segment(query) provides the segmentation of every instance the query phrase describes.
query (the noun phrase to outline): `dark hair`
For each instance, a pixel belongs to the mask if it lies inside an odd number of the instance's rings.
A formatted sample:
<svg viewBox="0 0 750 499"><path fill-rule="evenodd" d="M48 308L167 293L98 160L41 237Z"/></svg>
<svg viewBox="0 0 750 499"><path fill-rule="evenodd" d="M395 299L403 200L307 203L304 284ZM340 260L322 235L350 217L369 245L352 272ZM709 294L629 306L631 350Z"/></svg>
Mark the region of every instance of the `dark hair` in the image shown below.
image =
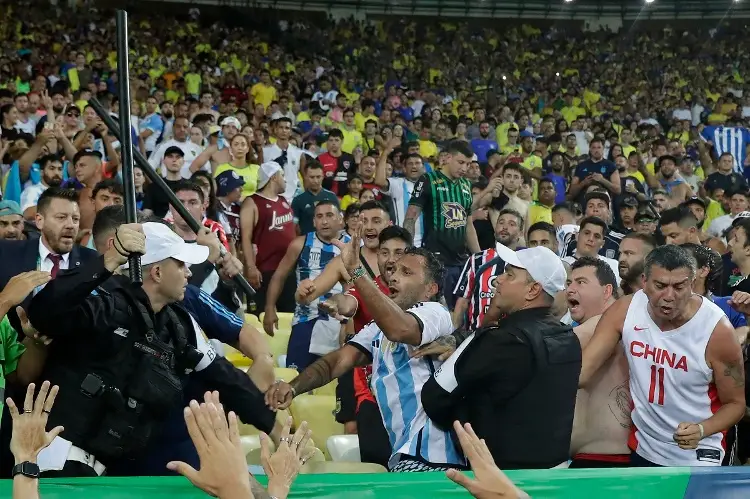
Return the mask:
<svg viewBox="0 0 750 499"><path fill-rule="evenodd" d="M550 235L553 240L556 240L557 232L554 226L550 223L541 221L535 223L530 226L527 232L527 241L529 238L531 233L535 231L545 231Z"/></svg>
<svg viewBox="0 0 750 499"><path fill-rule="evenodd" d="M104 208L97 213L92 228L92 232L95 242L99 238L115 230L120 226L127 223L124 205L111 205ZM145 223L144 217L142 212L137 212L137 223Z"/></svg>
<svg viewBox="0 0 750 499"><path fill-rule="evenodd" d="M555 205L552 209L552 213L563 210L569 211L571 213L576 216L582 214L582 210L579 204L575 202L570 201L566 201Z"/></svg>
<svg viewBox="0 0 750 499"><path fill-rule="evenodd" d="M691 252L697 263L697 268L701 268L705 267L710 270L706 278L705 287L707 291L715 292L720 289L723 272L723 263L721 255L717 252L709 247L693 243L684 243L679 246Z"/></svg>
<svg viewBox="0 0 750 499"><path fill-rule="evenodd" d="M43 213L51 203L52 199L63 199L78 204L79 196L78 192L73 189L68 189L57 187L48 187L40 196L37 202L37 213Z"/></svg>
<svg viewBox="0 0 750 499"><path fill-rule="evenodd" d="M662 212L660 219L660 226L662 226L675 223L684 228L695 227L697 228L698 224L698 220L692 212L687 206L678 206L680 207L671 208Z"/></svg>
<svg viewBox="0 0 750 499"><path fill-rule="evenodd" d="M585 256L576 260L571 266L571 271L581 268L588 267L593 267L595 270L595 275L599 285L604 286L608 285L612 286L612 296L617 299L617 292L618 286L616 277L611 267L605 261L595 257Z"/></svg>
<svg viewBox="0 0 750 499"><path fill-rule="evenodd" d="M343 132L340 129L334 128L336 129L331 130L328 135L328 138L340 138L342 141L344 138Z"/></svg>
<svg viewBox="0 0 750 499"><path fill-rule="evenodd" d="M45 168L49 162L58 162L62 163L62 161L57 154L48 154L41 157L37 160L38 166L39 164L41 171Z"/></svg>
<svg viewBox="0 0 750 499"><path fill-rule="evenodd" d="M344 217L345 219L355 215L357 215L361 212L360 205L357 203L353 203L348 206L344 212Z"/></svg>
<svg viewBox="0 0 750 499"><path fill-rule="evenodd" d="M516 217L518 225L522 227L523 227L524 223L524 219L523 217L518 211L511 209L505 208L507 209L503 209L498 213L498 217L497 220L499 221L500 217L506 214L509 214L515 217Z"/></svg>
<svg viewBox="0 0 750 499"><path fill-rule="evenodd" d="M580 222L579 226L581 232L585 226L590 224L591 225L595 225L602 228L602 233L605 234L607 233L608 229L606 222L599 218L594 216L584 217Z"/></svg>
<svg viewBox="0 0 750 499"><path fill-rule="evenodd" d="M381 245L390 240L395 239L399 239L406 243L407 247L411 247L413 244L413 238L411 234L405 228L398 226L392 225L383 229L380 233L378 237L380 246Z"/></svg>
<svg viewBox="0 0 750 499"><path fill-rule="evenodd" d="M430 281L435 282L438 286L438 290L433 299L438 300L441 294L442 285L444 278L445 268L443 264L434 253L424 248L420 248L410 247L405 251L405 255L414 255L422 257L425 263L424 269L425 271L425 277Z"/></svg>
<svg viewBox="0 0 750 499"><path fill-rule="evenodd" d="M305 167L305 171L309 170L310 169L323 169L322 165L317 159L313 159L308 157L306 160Z"/></svg>
<svg viewBox="0 0 750 499"><path fill-rule="evenodd" d="M381 201L376 200L372 200L364 203L360 205L360 213L368 210L377 209L381 210L390 218L389 212L387 208Z"/></svg>
<svg viewBox="0 0 750 499"><path fill-rule="evenodd" d="M555 189L555 184L551 179L547 177L542 177L538 182L538 188L541 188L541 184L543 183L547 183L551 184Z"/></svg>
<svg viewBox="0 0 750 499"><path fill-rule="evenodd" d="M737 217L732 223L730 229L740 228L744 231L746 238L745 242L744 247L750 246L750 217Z"/></svg>
<svg viewBox="0 0 750 499"><path fill-rule="evenodd" d="M402 163L405 164L408 159L416 158L423 162L424 161L421 155L417 153L412 153L404 155L401 159Z"/></svg>
<svg viewBox="0 0 750 499"><path fill-rule="evenodd" d="M219 209L219 202L216 193L214 180L209 172L202 170L198 170L191 175L191 179L194 183L197 177L203 178L208 182L209 188L209 201L206 213L207 218L214 221L218 221L219 219L218 213Z"/></svg>
<svg viewBox="0 0 750 499"><path fill-rule="evenodd" d="M504 175L507 170L517 171L523 178L523 175L524 167L518 163L512 162L511 163L507 163L502 166L503 170L502 174Z"/></svg>
<svg viewBox="0 0 750 499"><path fill-rule="evenodd" d="M652 235L635 232L627 233L623 238L621 242L628 239L633 239L641 241L643 244L648 245L652 249L658 246L658 242L656 240Z"/></svg>
<svg viewBox="0 0 750 499"><path fill-rule="evenodd" d="M599 143L603 146L604 146L604 142L602 139L598 138L594 138L589 142L589 146L593 144L598 142Z"/></svg>
<svg viewBox="0 0 750 499"><path fill-rule="evenodd" d="M93 189L92 194L92 198L96 198L99 191L105 190L117 195L124 196L123 186L120 181L115 178L108 178L110 179L105 179L97 183Z"/></svg>
<svg viewBox="0 0 750 499"><path fill-rule="evenodd" d="M469 158L473 156L472 150L468 142L461 140L455 140L450 142L445 150L449 153L452 154L456 153L461 154Z"/></svg>
<svg viewBox="0 0 750 499"><path fill-rule="evenodd" d="M653 266L661 267L668 271L672 271L686 267L689 271L691 280L695 277L697 266L696 258L686 249L682 247L674 245L664 245L656 248L649 253L646 257L644 265L644 272L647 279L650 277Z"/></svg>
<svg viewBox="0 0 750 499"><path fill-rule="evenodd" d="M179 181L175 185L172 190L176 194L183 191L191 191L197 193L202 204L205 200L204 193L200 185L193 181L184 179Z"/></svg>
<svg viewBox="0 0 750 499"><path fill-rule="evenodd" d="M317 210L318 207L331 205L330 206L336 207L336 210L340 212L340 207L338 201L336 201L329 199L323 199L315 204L315 206L314 210Z"/></svg>
<svg viewBox="0 0 750 499"><path fill-rule="evenodd" d="M277 125L282 122L286 122L290 124L291 127L293 125L292 121L289 117L285 116L281 116L275 120L275 124Z"/></svg>

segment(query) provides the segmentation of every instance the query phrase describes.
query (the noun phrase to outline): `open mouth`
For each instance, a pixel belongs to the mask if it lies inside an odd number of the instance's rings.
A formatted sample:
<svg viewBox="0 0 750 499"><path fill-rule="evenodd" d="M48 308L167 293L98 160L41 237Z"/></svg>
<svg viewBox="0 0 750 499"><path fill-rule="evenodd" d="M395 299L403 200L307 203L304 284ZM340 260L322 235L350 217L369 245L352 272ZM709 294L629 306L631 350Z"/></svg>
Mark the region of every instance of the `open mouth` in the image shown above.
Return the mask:
<svg viewBox="0 0 750 499"><path fill-rule="evenodd" d="M398 294L398 290L395 288L391 286L389 286L389 293L392 297Z"/></svg>
<svg viewBox="0 0 750 499"><path fill-rule="evenodd" d="M368 241L377 241L378 239L378 234L376 233L366 233L365 236L365 240Z"/></svg>
<svg viewBox="0 0 750 499"><path fill-rule="evenodd" d="M571 313L575 310L576 310L580 307L580 303L577 299L568 298L568 307L571 312Z"/></svg>
<svg viewBox="0 0 750 499"><path fill-rule="evenodd" d="M660 312L664 315L670 315L673 309L672 307L664 306L660 306L659 308Z"/></svg>

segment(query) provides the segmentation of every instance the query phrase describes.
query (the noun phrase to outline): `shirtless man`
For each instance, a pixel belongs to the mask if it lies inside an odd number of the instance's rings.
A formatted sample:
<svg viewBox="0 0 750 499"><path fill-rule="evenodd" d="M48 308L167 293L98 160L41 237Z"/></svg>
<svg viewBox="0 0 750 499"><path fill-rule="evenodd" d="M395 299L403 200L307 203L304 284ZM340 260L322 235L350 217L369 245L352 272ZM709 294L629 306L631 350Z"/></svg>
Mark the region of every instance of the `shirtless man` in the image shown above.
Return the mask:
<svg viewBox="0 0 750 499"><path fill-rule="evenodd" d="M655 249L646 257L642 290L618 300L604 313L591 340L584 349L579 387L587 388L596 378L596 374L618 348L621 340L628 364L630 393L633 401L631 432L628 441L631 452L630 465L638 467L667 466L720 466L725 454L724 434L745 415L745 381L742 352L731 325L721 309L706 298L693 293L692 285L697 272L695 259L686 249L672 245L666 245Z"/></svg>
<svg viewBox="0 0 750 499"><path fill-rule="evenodd" d="M619 348L615 353L593 376L586 388L578 389L570 451L572 457L571 468L604 468L628 466L630 458L627 442L630 425L630 408L631 402L628 386L628 368L623 349ZM584 349L588 345L603 312L617 299L617 283L611 268L603 261L590 257L583 257L573 263L566 291L566 295L572 319L579 325L573 329Z"/></svg>

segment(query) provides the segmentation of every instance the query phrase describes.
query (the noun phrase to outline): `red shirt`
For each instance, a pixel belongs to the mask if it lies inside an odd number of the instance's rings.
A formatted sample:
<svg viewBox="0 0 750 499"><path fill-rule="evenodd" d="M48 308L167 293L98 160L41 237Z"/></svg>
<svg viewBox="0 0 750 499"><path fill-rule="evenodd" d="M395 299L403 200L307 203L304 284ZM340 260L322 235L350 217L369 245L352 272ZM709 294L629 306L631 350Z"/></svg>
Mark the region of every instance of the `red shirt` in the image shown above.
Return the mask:
<svg viewBox="0 0 750 499"><path fill-rule="evenodd" d="M348 193L348 180L350 175L355 172L356 164L354 158L351 154L343 153L339 157L335 157L328 152L318 155L317 159L323 167L323 187L333 192L340 198Z"/></svg>
<svg viewBox="0 0 750 499"><path fill-rule="evenodd" d="M376 402L369 386L369 382L372 372L372 365L355 368L354 373L354 387L356 403L356 409L358 410L361 403L367 400L372 402ZM346 293L354 297L358 303L357 311L352 319L354 323L355 332L361 331L368 323L373 320L366 306L362 301L358 291L353 287ZM374 280L379 288L384 294L389 295L389 290L380 275Z"/></svg>
<svg viewBox="0 0 750 499"><path fill-rule="evenodd" d="M269 272L275 270L296 236L293 212L288 202L282 196L278 196L276 200L269 199L255 192L251 197L257 208L258 218L252 236L253 243L257 246L256 259L256 266L262 272Z"/></svg>
<svg viewBox="0 0 750 499"><path fill-rule="evenodd" d="M229 243L222 225L218 222L205 218L203 221L203 225L211 230L211 232L216 233L218 238L227 251L230 251Z"/></svg>

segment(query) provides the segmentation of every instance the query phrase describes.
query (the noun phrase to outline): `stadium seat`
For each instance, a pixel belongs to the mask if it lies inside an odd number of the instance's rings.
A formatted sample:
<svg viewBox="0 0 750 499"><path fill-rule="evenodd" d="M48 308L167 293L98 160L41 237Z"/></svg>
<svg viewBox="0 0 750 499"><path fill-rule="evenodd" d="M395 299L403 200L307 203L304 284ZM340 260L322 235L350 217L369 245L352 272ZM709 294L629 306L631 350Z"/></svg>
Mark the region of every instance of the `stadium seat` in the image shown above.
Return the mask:
<svg viewBox="0 0 750 499"><path fill-rule="evenodd" d="M252 364L252 359L248 358L238 350L228 345L224 344L223 343L225 355L224 354L225 358L236 367L245 370Z"/></svg>
<svg viewBox="0 0 750 499"><path fill-rule="evenodd" d="M250 465L261 465L261 448L259 435L255 435L242 435L240 438L241 444L246 457L246 463ZM275 445L269 438L269 444L271 447L271 452L275 451Z"/></svg>
<svg viewBox="0 0 750 499"><path fill-rule="evenodd" d="M380 473L387 473L387 469L381 465L372 463L333 462L325 461L327 462L307 462L301 469L300 474L357 474Z"/></svg>
<svg viewBox="0 0 750 499"><path fill-rule="evenodd" d="M303 421L307 421L309 427L313 433L313 438L323 447L331 435L340 435L344 433L344 429L343 425L335 421L334 414L336 406L336 397L328 395L303 395L294 399L290 408L294 420L295 428ZM331 459L326 449L322 449L326 454L326 459Z"/></svg>
<svg viewBox="0 0 750 499"><path fill-rule="evenodd" d="M331 395L336 396L336 388L338 384L338 380L334 379L333 381L322 387L316 389L311 392L311 394L316 395Z"/></svg>
<svg viewBox="0 0 750 499"><path fill-rule="evenodd" d="M259 317L253 314L246 313L244 316L245 320L245 323L247 323L253 326L260 331L263 332L263 328L262 323L259 318Z"/></svg>
<svg viewBox="0 0 750 499"><path fill-rule="evenodd" d="M282 380L288 383L298 376L299 372L295 369L287 368L274 368L274 373L277 380Z"/></svg>
<svg viewBox="0 0 750 499"><path fill-rule="evenodd" d="M292 322L294 314L290 313L279 312L277 313L278 321L278 331L291 331ZM262 325L265 313L260 313L260 322Z"/></svg>
<svg viewBox="0 0 750 499"><path fill-rule="evenodd" d="M275 336L271 337L266 335L265 338L269 345L270 351L275 360L281 355L286 355L289 341L290 334L291 334L289 330L284 331L280 330L275 332ZM265 334L262 329L260 330Z"/></svg>
<svg viewBox="0 0 750 499"><path fill-rule="evenodd" d="M276 358L276 365L281 368L286 368L287 366L286 362L287 360L287 356L288 355L284 354L277 357Z"/></svg>
<svg viewBox="0 0 750 499"><path fill-rule="evenodd" d="M328 454L334 462L361 462L361 459L359 445L359 439L357 435L335 435L328 438L326 446Z"/></svg>

